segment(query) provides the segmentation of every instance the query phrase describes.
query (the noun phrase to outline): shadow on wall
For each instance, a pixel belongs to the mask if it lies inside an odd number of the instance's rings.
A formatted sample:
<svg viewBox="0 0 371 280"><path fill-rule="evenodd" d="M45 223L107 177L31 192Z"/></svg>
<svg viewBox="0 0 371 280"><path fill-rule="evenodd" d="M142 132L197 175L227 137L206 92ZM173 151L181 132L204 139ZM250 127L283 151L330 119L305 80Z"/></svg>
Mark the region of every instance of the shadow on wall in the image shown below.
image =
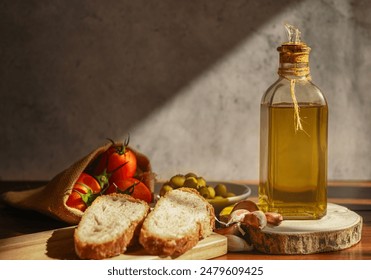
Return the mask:
<svg viewBox="0 0 371 280"><path fill-rule="evenodd" d="M182 88L242 41L258 30L260 26L288 6L299 1L233 1L217 0L193 1L73 1L16 1L0 3L1 62L0 67L0 93L2 97L0 123L4 133L0 140L0 156L10 160L1 164L1 171L13 170L17 163L16 158L21 157L31 165L27 167L31 174L37 169L37 156L49 153L49 159L69 158L62 153L70 153L71 158L85 153L108 137L122 137L141 120L170 99ZM68 151L63 151L63 146L69 146ZM86 147L87 151L81 151L81 147ZM47 143L49 151L44 151ZM66 164L58 161L62 167Z"/></svg>
<svg viewBox="0 0 371 280"><path fill-rule="evenodd" d="M369 1L365 0L354 2L352 6L352 15L356 20L355 31L351 40L353 43L354 49L352 52L353 55L350 62L350 69L352 69L350 79L352 82L352 97L356 114L355 120L361 123L357 125L359 130L363 130L361 134L364 139L361 143L360 147L356 146L357 151L356 155L367 158L367 154L371 152L371 143L370 139L371 131L371 113L370 109L371 99L369 94L364 94L364 90L370 88L371 84L370 80L371 72L371 57L370 53L371 43L371 20L369 16L371 13L371 5ZM371 169L367 163L361 167L365 178L371 179ZM365 41L370 43L365 45ZM366 151L366 157L364 156Z"/></svg>

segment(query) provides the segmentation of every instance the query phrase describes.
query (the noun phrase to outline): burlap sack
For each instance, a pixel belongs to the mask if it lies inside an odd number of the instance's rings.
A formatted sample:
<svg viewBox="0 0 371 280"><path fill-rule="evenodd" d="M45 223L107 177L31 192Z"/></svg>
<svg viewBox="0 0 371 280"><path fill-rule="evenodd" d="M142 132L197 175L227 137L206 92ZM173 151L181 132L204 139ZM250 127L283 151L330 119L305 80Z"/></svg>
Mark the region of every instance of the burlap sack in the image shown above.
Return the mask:
<svg viewBox="0 0 371 280"><path fill-rule="evenodd" d="M97 157L108 149L112 145L111 143L96 149L57 175L48 183L44 186L35 189L20 191L11 191L3 194L2 199L8 204L18 208L34 210L63 221L72 225L78 224L83 213L79 210L66 205L67 200L72 191L73 186L80 175ZM149 187L152 192L154 191L154 181L155 177L152 171L149 159L144 155L129 147L136 155L138 168L140 171L140 176L143 183ZM116 143L116 145L120 145L123 143Z"/></svg>

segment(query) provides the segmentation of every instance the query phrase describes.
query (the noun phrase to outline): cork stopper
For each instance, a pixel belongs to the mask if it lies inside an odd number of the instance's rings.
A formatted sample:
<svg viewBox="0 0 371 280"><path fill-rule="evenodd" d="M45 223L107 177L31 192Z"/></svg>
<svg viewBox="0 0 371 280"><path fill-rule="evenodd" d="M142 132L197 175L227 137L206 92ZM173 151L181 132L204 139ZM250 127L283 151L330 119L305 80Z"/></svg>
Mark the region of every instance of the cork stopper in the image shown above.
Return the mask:
<svg viewBox="0 0 371 280"><path fill-rule="evenodd" d="M310 79L309 62L309 55L310 49L305 43L301 41L301 33L298 28L288 24L284 24L287 31L289 41L286 43L284 43L276 49L280 52L280 66L278 70L278 74L283 77L290 81L290 94L292 99L294 110L294 123L295 131L301 131L305 132L302 125L302 120L300 114L300 108L296 96L295 91L296 81L295 77L301 77L305 76Z"/></svg>
<svg viewBox="0 0 371 280"><path fill-rule="evenodd" d="M280 67L278 73L281 75L289 74L298 76L305 75L309 75L309 56L310 48L305 43L301 41L301 33L298 28L288 24L284 24L287 31L289 41L283 44L277 48L280 54Z"/></svg>

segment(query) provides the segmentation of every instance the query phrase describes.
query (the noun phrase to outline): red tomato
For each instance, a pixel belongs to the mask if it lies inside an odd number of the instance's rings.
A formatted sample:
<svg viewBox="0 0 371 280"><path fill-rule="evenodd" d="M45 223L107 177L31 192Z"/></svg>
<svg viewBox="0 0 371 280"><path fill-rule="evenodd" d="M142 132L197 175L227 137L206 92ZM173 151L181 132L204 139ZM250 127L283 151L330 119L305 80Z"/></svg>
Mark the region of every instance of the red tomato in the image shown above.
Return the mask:
<svg viewBox="0 0 371 280"><path fill-rule="evenodd" d="M112 145L106 152L102 154L100 158L97 166L95 170L95 175L101 175L105 171L111 179L110 181L113 182L127 178L133 177L135 175L137 166L137 161L135 153L127 147L130 140L126 140L123 146L116 146L112 140Z"/></svg>
<svg viewBox="0 0 371 280"><path fill-rule="evenodd" d="M84 211L94 200L97 196L101 190L101 187L97 180L92 176L86 173L82 173L75 183L71 193L66 202L67 206L74 208Z"/></svg>
<svg viewBox="0 0 371 280"><path fill-rule="evenodd" d="M68 198L66 202L66 206L67 205L72 208L75 208L83 212L86 210L87 206L85 202L83 201L80 193L76 192L76 190L72 190L72 192Z"/></svg>
<svg viewBox="0 0 371 280"><path fill-rule="evenodd" d="M111 174L110 181L113 182L119 181L124 179L133 177L135 174L137 166L137 161L136 156L133 151L127 148L125 148L125 152L121 153L117 152L111 154L108 165L107 172Z"/></svg>
<svg viewBox="0 0 371 280"><path fill-rule="evenodd" d="M126 179L115 182L115 184L111 184L106 193L108 193L107 194L116 192L121 193L125 193L131 195L132 197L146 201L148 203L152 202L152 194L148 187L145 184L138 180L134 178L126 178Z"/></svg>
<svg viewBox="0 0 371 280"><path fill-rule="evenodd" d="M112 145L108 150L101 154L98 160L97 166L95 167L94 172L95 175L99 175L103 173L105 169L107 169L109 161L110 156L114 153L115 153L117 149Z"/></svg>

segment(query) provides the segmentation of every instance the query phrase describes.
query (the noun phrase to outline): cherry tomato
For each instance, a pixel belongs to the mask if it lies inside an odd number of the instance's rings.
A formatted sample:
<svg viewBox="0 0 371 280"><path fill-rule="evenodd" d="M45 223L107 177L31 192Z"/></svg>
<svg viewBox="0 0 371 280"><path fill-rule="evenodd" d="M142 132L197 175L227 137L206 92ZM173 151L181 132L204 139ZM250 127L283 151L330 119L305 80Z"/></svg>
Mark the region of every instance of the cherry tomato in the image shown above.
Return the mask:
<svg viewBox="0 0 371 280"><path fill-rule="evenodd" d="M100 158L96 169L95 170L95 175L101 174L105 171L111 179L110 181L113 182L132 177L135 175L137 167L137 161L135 153L128 147L129 140L126 140L124 144L120 146L116 146L112 139L112 145L106 152L102 154Z"/></svg>
<svg viewBox="0 0 371 280"><path fill-rule="evenodd" d="M111 174L110 181L113 182L119 181L124 179L133 177L135 174L137 166L137 161L136 156L133 151L127 148L125 148L125 152L124 153L120 153L116 152L111 154L108 165L107 172Z"/></svg>
<svg viewBox="0 0 371 280"><path fill-rule="evenodd" d="M75 208L83 212L86 210L87 206L85 202L83 201L80 193L76 192L76 190L72 190L72 192L68 198L66 202L66 206L67 205L72 208Z"/></svg>
<svg viewBox="0 0 371 280"><path fill-rule="evenodd" d="M145 184L138 180L134 178L125 178L127 179L116 181L113 185L112 183L106 192L107 194L116 192L121 193L125 193L131 195L132 197L146 201L148 203L152 202L152 194L148 187Z"/></svg>
<svg viewBox="0 0 371 280"><path fill-rule="evenodd" d="M66 204L70 207L78 209L84 212L86 208L90 205L101 191L101 186L97 180L92 176L86 173L82 173L76 181L71 193L66 202Z"/></svg>
<svg viewBox="0 0 371 280"><path fill-rule="evenodd" d="M103 170L107 170L108 165L110 156L118 150L116 148L113 144L108 150L101 154L97 160L98 161L97 165L94 169L94 174L97 175L101 174L105 171Z"/></svg>

